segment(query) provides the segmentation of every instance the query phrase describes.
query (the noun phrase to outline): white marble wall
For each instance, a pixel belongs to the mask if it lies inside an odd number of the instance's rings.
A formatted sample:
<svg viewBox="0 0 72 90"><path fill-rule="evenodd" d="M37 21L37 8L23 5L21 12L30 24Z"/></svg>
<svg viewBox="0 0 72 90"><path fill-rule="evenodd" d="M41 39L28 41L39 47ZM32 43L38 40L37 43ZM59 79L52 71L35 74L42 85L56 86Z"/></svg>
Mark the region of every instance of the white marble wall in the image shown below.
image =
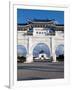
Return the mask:
<svg viewBox="0 0 72 90"><path fill-rule="evenodd" d="M33 50L35 46L39 43L45 43L47 46L48 44L48 46L50 50L51 55L53 58L53 62L56 62L56 56L55 51L57 46L61 44L64 44L64 37L60 35L57 34L60 34L56 32L56 36L42 36L44 37L37 36L39 37L35 36L24 36L24 31L18 31L18 33L17 40L18 38L17 43L18 45L22 45L26 47L27 52L27 56L26 63L34 62L33 61Z"/></svg>

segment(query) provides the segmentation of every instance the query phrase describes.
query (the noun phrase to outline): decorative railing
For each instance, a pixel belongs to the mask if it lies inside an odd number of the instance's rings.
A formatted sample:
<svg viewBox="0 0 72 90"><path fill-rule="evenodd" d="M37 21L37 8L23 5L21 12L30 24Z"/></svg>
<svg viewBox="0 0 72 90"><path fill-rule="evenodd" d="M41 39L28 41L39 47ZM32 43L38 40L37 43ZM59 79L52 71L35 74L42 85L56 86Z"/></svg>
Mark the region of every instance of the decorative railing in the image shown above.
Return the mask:
<svg viewBox="0 0 72 90"><path fill-rule="evenodd" d="M55 33L47 33L46 36L49 35L55 35Z"/></svg>

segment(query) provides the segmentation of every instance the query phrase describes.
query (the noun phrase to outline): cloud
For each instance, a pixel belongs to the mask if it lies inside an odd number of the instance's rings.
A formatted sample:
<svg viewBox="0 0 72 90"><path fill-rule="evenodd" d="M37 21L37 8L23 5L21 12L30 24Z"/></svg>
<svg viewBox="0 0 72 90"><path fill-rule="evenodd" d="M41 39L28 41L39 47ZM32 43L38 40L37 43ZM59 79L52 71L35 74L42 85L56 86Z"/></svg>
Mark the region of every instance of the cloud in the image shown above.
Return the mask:
<svg viewBox="0 0 72 90"><path fill-rule="evenodd" d="M55 20L54 23L55 24L59 24L59 22Z"/></svg>

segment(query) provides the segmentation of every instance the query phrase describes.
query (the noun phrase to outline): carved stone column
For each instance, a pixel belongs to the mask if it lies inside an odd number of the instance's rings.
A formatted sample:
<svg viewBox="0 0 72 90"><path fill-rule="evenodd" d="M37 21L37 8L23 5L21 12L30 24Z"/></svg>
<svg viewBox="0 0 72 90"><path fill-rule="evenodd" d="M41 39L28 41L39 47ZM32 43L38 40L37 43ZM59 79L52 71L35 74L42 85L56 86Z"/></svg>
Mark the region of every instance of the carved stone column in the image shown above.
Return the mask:
<svg viewBox="0 0 72 90"><path fill-rule="evenodd" d="M52 53L51 51L53 61L51 62L56 62L56 57L55 48L55 44L54 37L52 37Z"/></svg>
<svg viewBox="0 0 72 90"><path fill-rule="evenodd" d="M33 62L33 55L32 54L28 54L27 56L26 63L30 63Z"/></svg>
<svg viewBox="0 0 72 90"><path fill-rule="evenodd" d="M53 62L56 62L56 55L57 54L53 53Z"/></svg>
<svg viewBox="0 0 72 90"><path fill-rule="evenodd" d="M28 45L27 46L28 50L26 59L26 63L30 63L33 62L33 61L32 48L31 49L32 45L32 37L28 37Z"/></svg>

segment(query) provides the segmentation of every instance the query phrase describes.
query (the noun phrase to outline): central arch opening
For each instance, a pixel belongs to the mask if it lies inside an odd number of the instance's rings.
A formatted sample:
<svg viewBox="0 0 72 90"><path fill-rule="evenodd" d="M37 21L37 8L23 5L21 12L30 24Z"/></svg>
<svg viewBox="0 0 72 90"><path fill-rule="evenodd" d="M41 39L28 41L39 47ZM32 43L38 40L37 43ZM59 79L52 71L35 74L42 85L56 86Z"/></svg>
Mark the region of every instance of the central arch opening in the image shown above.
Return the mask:
<svg viewBox="0 0 72 90"><path fill-rule="evenodd" d="M44 43L39 43L34 47L33 52L33 60L36 61L50 61L50 50L48 46L49 45L47 45Z"/></svg>

